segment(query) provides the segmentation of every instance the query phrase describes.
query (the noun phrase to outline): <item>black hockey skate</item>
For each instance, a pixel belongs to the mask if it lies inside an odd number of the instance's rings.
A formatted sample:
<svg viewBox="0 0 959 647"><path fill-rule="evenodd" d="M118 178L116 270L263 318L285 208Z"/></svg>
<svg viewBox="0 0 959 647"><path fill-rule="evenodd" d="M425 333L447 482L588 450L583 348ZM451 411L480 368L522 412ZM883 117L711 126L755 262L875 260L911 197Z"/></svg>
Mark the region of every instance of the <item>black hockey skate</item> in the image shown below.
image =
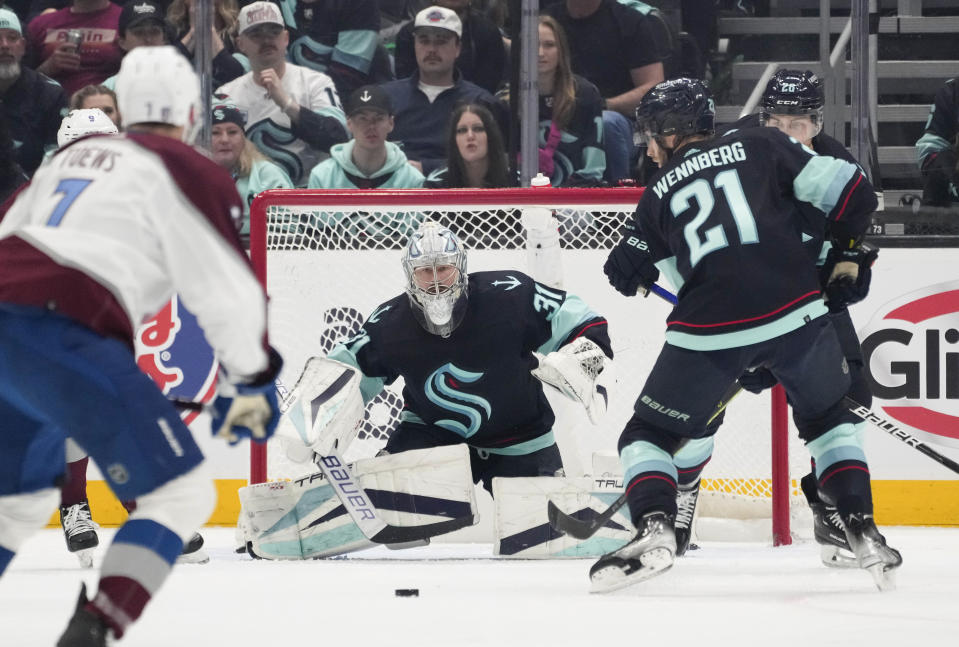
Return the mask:
<svg viewBox="0 0 959 647"><path fill-rule="evenodd" d="M842 520L849 545L856 557L859 567L869 571L878 587L881 591L891 590L895 588L894 571L902 564L902 558L899 552L886 544L886 540L875 525L872 515L861 513L854 513L847 515L843 515Z"/></svg>
<svg viewBox="0 0 959 647"><path fill-rule="evenodd" d="M202 536L198 533L194 533L190 540L184 546L181 555L177 558L176 562L180 564L188 563L193 564L203 564L209 562L209 556L203 549L204 541Z"/></svg>
<svg viewBox="0 0 959 647"><path fill-rule="evenodd" d="M837 508L821 503L809 503L814 518L814 536L816 541L820 546L820 554L823 564L831 568L859 568L859 563L849 543Z"/></svg>
<svg viewBox="0 0 959 647"><path fill-rule="evenodd" d="M600 593L612 591L649 579L671 568L676 550L676 534L672 516L660 511L645 514L639 524L639 529L635 538L621 548L600 558L590 569L590 577L592 584L591 592Z"/></svg>
<svg viewBox="0 0 959 647"><path fill-rule="evenodd" d="M82 583L80 593L75 612L55 647L104 647L113 644L112 632L100 617L85 608L88 600L86 593L86 585Z"/></svg>
<svg viewBox="0 0 959 647"><path fill-rule="evenodd" d="M68 551L76 554L83 568L91 568L93 564L93 554L99 542L96 530L98 526L93 522L87 499L77 504L60 507L60 523L63 530Z"/></svg>
<svg viewBox="0 0 959 647"><path fill-rule="evenodd" d="M677 505L677 513L675 519L676 549L675 556L683 556L690 546L690 542L694 517L699 494L700 482L698 478L695 483L687 486L680 486L677 491L676 501Z"/></svg>

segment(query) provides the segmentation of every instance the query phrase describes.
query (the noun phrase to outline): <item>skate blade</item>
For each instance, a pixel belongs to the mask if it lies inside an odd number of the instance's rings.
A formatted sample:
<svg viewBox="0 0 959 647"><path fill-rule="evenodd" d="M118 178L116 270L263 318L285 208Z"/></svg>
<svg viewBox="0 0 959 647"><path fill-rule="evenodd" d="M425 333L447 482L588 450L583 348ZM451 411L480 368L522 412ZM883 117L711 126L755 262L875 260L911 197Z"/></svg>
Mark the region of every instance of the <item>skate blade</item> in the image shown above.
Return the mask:
<svg viewBox="0 0 959 647"><path fill-rule="evenodd" d="M847 568L859 568L858 558L834 545L821 545L820 555L823 564L830 568L846 569Z"/></svg>
<svg viewBox="0 0 959 647"><path fill-rule="evenodd" d="M208 554L203 550L201 549L194 552L186 554L182 554L176 558L176 564L204 564L210 561Z"/></svg>
<svg viewBox="0 0 959 647"><path fill-rule="evenodd" d="M613 565L599 570L592 574L590 592L600 594L615 591L652 578L669 570L673 564L673 557L670 551L664 548L657 548L644 553L639 558L643 567L631 574L626 574L620 567Z"/></svg>
<svg viewBox="0 0 959 647"><path fill-rule="evenodd" d="M74 554L78 558L81 568L88 569L93 568L93 560L95 552L95 548L88 548L76 551Z"/></svg>
<svg viewBox="0 0 959 647"><path fill-rule="evenodd" d="M881 562L867 568L873 579L878 589L882 592L892 591L896 590L896 584L895 569L886 570Z"/></svg>

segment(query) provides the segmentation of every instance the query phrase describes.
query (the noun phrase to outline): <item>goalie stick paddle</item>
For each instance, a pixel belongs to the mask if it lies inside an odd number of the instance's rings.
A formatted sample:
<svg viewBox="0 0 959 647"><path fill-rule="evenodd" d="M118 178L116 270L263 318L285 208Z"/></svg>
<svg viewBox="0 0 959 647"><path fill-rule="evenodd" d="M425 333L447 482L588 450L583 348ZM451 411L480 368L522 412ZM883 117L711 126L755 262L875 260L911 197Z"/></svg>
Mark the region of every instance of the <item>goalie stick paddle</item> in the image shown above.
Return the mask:
<svg viewBox="0 0 959 647"><path fill-rule="evenodd" d="M558 531L563 532L577 539L586 539L592 536L610 520L627 501L627 496L625 491L604 511L591 519L579 519L560 510L553 501L549 500L547 507L548 519L551 526ZM737 381L725 393L718 404L716 410L707 422L708 426L728 405L736 395L743 390Z"/></svg>

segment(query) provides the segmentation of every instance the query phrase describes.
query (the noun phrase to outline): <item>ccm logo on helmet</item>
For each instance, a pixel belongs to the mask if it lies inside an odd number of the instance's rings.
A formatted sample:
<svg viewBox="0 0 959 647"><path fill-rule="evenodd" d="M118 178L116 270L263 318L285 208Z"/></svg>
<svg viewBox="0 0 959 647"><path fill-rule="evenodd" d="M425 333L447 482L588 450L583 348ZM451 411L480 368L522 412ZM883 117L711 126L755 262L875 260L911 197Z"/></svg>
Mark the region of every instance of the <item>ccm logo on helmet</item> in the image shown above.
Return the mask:
<svg viewBox="0 0 959 647"><path fill-rule="evenodd" d="M903 296L883 306L860 333L868 380L878 403L888 416L920 433L931 434L930 441L959 447L959 281L930 286Z"/></svg>

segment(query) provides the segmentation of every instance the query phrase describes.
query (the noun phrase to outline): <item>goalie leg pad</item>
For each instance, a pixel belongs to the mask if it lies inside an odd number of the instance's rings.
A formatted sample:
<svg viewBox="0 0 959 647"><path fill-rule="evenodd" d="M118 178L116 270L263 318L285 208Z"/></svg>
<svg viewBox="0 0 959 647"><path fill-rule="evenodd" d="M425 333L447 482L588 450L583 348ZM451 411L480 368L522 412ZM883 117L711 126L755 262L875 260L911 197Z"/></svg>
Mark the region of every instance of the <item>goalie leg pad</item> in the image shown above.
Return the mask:
<svg viewBox="0 0 959 647"><path fill-rule="evenodd" d="M293 560L334 556L374 546L363 534L345 511L321 471L287 482L259 484L240 489L241 511L236 538L244 545L249 544L256 555L263 558ZM357 461L353 466L355 476L377 510L378 516L388 523L399 526L417 526L454 518L471 517L474 523L478 520L467 445L456 445L405 452Z"/></svg>

